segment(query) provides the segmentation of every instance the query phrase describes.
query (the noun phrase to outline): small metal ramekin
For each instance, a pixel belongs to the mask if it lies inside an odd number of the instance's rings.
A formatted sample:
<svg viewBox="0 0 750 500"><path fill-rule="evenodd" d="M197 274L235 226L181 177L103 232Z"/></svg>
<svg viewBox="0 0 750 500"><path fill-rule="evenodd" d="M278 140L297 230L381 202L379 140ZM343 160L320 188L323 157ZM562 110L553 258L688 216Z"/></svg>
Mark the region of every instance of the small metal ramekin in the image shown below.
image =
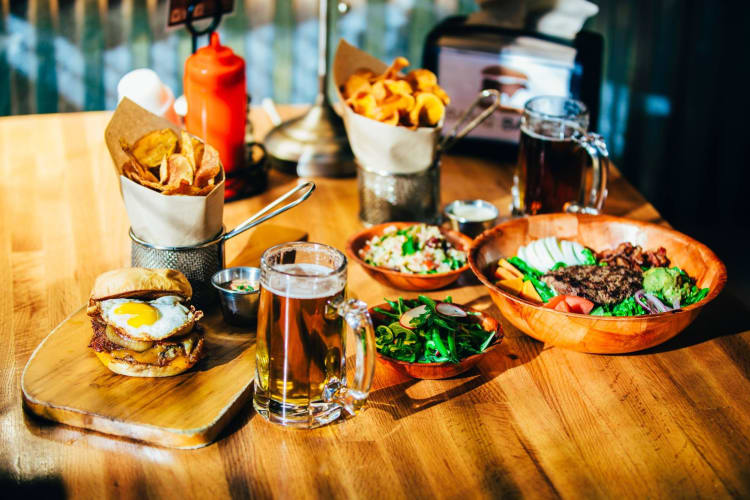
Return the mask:
<svg viewBox="0 0 750 500"><path fill-rule="evenodd" d="M257 322L259 295L260 269L253 267L233 267L218 271L211 278L212 285L218 290L221 308L224 319L229 324L241 326L255 326ZM253 287L253 291L232 290L221 286L236 279L249 280Z"/></svg>
<svg viewBox="0 0 750 500"><path fill-rule="evenodd" d="M457 200L452 202L445 207L444 212L450 223L452 229L460 232L472 238L474 238L485 230L494 226L499 214L498 209L492 204L484 200L476 199L478 200ZM453 212L458 206L467 206L484 208L489 210L492 214L492 218L480 219L469 219L460 217Z"/></svg>

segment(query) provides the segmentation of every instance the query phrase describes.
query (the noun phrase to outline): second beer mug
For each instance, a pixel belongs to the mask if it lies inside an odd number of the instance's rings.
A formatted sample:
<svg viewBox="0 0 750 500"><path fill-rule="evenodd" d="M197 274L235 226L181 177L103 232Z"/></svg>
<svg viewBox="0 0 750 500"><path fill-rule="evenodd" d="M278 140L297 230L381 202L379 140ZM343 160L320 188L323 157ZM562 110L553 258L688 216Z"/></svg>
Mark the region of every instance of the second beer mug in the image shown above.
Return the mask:
<svg viewBox="0 0 750 500"><path fill-rule="evenodd" d="M606 199L609 159L605 143L599 135L587 132L589 121L588 110L582 102L563 97L549 96L541 96L528 100L522 116L518 161L514 178L512 211L514 215L531 215L542 213L566 211L571 212L600 213ZM585 168L589 162L593 166L590 184Z"/></svg>
<svg viewBox="0 0 750 500"><path fill-rule="evenodd" d="M340 416L342 409L352 414L363 404L370 390L375 364L375 339L371 319L363 302L346 298L346 257L339 251L324 244L297 242L278 245L265 251L261 258L260 294L256 348L256 368L254 406L257 412L269 421L293 427L311 428L327 424ZM353 384L348 384L346 374L346 324L355 334L356 363Z"/></svg>

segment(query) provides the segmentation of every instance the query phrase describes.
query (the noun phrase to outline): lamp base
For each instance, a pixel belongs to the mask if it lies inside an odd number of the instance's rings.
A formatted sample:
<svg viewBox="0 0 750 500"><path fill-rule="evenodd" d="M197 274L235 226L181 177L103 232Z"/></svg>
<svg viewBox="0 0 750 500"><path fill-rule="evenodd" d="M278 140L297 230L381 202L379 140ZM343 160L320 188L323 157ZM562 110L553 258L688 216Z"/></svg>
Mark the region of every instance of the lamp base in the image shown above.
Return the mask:
<svg viewBox="0 0 750 500"><path fill-rule="evenodd" d="M306 176L342 177L354 175L356 171L353 155L349 146L343 122L330 104L324 99L319 98L316 102L303 116L283 122L271 130L265 138L264 143L274 168L286 173Z"/></svg>

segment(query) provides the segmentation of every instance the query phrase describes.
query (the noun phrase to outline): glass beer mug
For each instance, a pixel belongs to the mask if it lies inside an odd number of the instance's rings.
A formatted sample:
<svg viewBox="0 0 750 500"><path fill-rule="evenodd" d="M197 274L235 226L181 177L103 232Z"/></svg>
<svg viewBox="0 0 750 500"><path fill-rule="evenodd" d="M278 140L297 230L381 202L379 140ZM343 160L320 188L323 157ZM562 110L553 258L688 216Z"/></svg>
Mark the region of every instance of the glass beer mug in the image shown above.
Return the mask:
<svg viewBox="0 0 750 500"><path fill-rule="evenodd" d="M607 195L607 182L609 163L607 148L601 136L587 132L589 124L589 112L582 102L565 97L549 96L540 96L529 100L525 105L521 123L521 133L517 165L514 177L512 215L531 215L542 213L567 211L598 214L602 209ZM590 184L585 169L589 163L593 167Z"/></svg>
<svg viewBox="0 0 750 500"><path fill-rule="evenodd" d="M346 257L337 249L318 243L297 242L278 245L266 250L261 258L260 292L256 346L256 372L253 404L257 412L269 421L292 427L311 428L327 424L340 416L342 409L353 415L364 402L370 390L375 364L375 340L373 326L365 304L360 301L346 298ZM356 363L353 384L347 384L345 342L347 325L355 334Z"/></svg>

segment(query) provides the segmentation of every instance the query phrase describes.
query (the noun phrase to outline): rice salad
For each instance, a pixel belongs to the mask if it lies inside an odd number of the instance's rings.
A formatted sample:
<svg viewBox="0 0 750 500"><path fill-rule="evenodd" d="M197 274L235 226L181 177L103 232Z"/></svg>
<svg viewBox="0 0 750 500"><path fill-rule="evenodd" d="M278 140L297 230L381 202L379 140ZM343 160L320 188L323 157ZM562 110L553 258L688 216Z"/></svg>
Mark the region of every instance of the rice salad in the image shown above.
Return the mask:
<svg viewBox="0 0 750 500"><path fill-rule="evenodd" d="M460 268L466 264L467 258L465 252L457 249L446 239L437 226L431 226L424 224L418 224L400 230L395 226L390 226L386 228L381 236L376 236L369 240L359 252L360 257L368 264L406 273L421 274L432 274L448 272Z"/></svg>

